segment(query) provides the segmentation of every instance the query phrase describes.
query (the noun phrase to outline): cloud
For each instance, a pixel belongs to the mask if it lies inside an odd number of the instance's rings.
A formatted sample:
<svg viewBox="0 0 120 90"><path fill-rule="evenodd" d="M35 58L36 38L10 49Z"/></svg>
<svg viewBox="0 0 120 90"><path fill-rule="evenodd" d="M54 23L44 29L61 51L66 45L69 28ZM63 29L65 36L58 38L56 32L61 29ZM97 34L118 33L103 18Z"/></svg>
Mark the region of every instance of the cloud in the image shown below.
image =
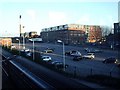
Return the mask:
<svg viewBox="0 0 120 90"><path fill-rule="evenodd" d="M54 26L64 24L66 24L67 20L67 17L65 13L63 12L59 12L51 11L53 12L49 12L48 16L49 14L49 21L48 21L50 26Z"/></svg>

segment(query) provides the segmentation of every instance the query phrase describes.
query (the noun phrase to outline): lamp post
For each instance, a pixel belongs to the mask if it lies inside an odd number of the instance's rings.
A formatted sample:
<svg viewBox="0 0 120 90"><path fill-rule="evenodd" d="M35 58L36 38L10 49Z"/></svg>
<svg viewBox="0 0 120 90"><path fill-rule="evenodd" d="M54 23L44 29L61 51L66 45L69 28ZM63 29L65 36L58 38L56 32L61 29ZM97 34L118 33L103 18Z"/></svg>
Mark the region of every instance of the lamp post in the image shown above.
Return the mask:
<svg viewBox="0 0 120 90"><path fill-rule="evenodd" d="M20 40L18 39L15 40L19 41L19 56L20 54Z"/></svg>
<svg viewBox="0 0 120 90"><path fill-rule="evenodd" d="M56 41L63 44L63 69L65 72L65 51L64 42L60 40Z"/></svg>
<svg viewBox="0 0 120 90"><path fill-rule="evenodd" d="M20 33L20 38L21 36L21 15L19 16L20 22L20 27L19 25Z"/></svg>
<svg viewBox="0 0 120 90"><path fill-rule="evenodd" d="M35 58L34 55L34 39L33 41L33 62Z"/></svg>
<svg viewBox="0 0 120 90"><path fill-rule="evenodd" d="M25 33L23 33L23 49L25 49ZM23 30L25 27L26 26L23 26Z"/></svg>

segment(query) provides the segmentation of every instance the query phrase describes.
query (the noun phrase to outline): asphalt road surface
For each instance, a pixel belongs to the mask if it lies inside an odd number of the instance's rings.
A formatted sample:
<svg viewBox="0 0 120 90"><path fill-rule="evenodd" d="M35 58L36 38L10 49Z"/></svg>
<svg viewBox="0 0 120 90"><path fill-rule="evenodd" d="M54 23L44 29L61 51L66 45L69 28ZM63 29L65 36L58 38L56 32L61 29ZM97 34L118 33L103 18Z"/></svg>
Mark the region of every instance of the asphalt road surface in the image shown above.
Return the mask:
<svg viewBox="0 0 120 90"><path fill-rule="evenodd" d="M95 73L109 75L111 71L113 77L119 77L120 75L120 70L117 66L116 64L106 64L102 63L103 60L108 57L113 57L117 58L118 56L118 51L107 50L103 50L103 52L101 53L95 53L95 58L93 60L87 59L83 59L79 61L75 61L71 60L73 59L73 57L67 56L65 58L65 63L71 66L72 67L77 67L77 69L80 69L82 73L89 74L91 69L92 69L96 72ZM46 55L51 56L53 61L59 61L63 62L63 46L59 44L55 44L41 43L35 43L35 47L38 52L45 52L43 51L47 48L53 48L54 50L54 52L52 53L45 53L41 55ZM80 51L82 55L83 55L87 54L84 49L86 47L78 46L70 46L66 45L65 47L65 51L75 50ZM26 48L28 48L32 50L33 46L32 43L26 43ZM94 49L94 47L91 47L87 46L90 48ZM17 46L18 46L18 44L14 44ZM70 71L69 67L68 70ZM73 71L72 69L71 71Z"/></svg>

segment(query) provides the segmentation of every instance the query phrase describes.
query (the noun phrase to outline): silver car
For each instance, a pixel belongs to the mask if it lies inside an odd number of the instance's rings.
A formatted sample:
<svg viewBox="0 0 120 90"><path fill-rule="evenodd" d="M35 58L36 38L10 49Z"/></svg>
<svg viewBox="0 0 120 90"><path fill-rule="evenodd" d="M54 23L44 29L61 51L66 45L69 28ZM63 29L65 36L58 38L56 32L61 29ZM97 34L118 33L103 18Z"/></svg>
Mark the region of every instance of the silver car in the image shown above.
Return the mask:
<svg viewBox="0 0 120 90"><path fill-rule="evenodd" d="M92 59L96 58L95 57L94 53L88 53L87 55L83 55L83 58Z"/></svg>
<svg viewBox="0 0 120 90"><path fill-rule="evenodd" d="M47 62L52 60L50 56L42 56L42 60Z"/></svg>

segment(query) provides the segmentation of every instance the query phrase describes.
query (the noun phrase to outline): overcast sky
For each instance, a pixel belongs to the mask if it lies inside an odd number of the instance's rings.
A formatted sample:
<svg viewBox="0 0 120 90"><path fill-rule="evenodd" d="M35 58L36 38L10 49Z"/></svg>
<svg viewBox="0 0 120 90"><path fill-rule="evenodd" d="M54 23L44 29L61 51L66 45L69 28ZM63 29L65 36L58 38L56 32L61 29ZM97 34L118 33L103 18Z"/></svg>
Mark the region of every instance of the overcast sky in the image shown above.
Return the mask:
<svg viewBox="0 0 120 90"><path fill-rule="evenodd" d="M107 1L105 2L92 0L88 2L87 0L83 1L75 0L67 0L65 1L61 0L59 1L51 0L51 2L46 0L43 1L43 0L41 2L37 0L31 0L31 2L20 0L22 1L10 0L9 1L8 3L7 0L1 0L0 7L0 37L3 36L19 36L19 23L20 23L19 19L19 15L21 15L22 25L25 26L24 30L25 32L36 31L40 34L41 29L44 28L60 25L69 24L76 24L95 25L106 25L112 27L113 23L117 22L118 20L118 4L117 0L112 1L112 0Z"/></svg>

